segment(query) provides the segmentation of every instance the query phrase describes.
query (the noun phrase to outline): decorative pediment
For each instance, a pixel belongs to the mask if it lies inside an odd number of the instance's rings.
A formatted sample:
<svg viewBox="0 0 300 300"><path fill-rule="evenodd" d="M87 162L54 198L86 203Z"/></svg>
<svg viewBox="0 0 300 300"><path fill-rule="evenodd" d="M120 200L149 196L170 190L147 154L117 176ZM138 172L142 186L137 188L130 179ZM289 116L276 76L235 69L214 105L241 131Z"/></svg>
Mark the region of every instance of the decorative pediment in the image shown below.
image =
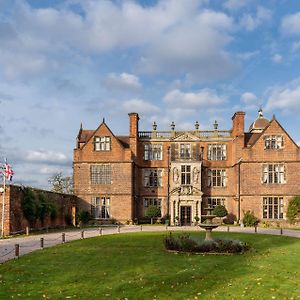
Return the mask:
<svg viewBox="0 0 300 300"><path fill-rule="evenodd" d="M193 134L189 132L184 132L182 133L181 133L175 136L172 140L175 141L199 141L199 138Z"/></svg>
<svg viewBox="0 0 300 300"><path fill-rule="evenodd" d="M199 189L191 185L182 185L184 186L177 187L170 191L170 195L185 195L202 196L203 194L203 192Z"/></svg>

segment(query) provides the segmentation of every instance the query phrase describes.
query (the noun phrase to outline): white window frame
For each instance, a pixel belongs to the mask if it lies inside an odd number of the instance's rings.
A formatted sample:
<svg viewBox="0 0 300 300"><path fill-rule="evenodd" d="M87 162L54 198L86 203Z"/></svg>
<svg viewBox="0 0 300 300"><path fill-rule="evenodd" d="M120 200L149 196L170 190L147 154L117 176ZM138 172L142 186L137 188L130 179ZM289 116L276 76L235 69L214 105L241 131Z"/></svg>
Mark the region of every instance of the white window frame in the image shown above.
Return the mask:
<svg viewBox="0 0 300 300"><path fill-rule="evenodd" d="M283 136L281 135L267 135L265 136L264 137L265 145L265 149L282 149L284 147L284 143Z"/></svg>
<svg viewBox="0 0 300 300"><path fill-rule="evenodd" d="M283 197L273 196L269 197L263 197L263 219L272 219L276 220L283 219L283 210L284 204Z"/></svg>
<svg viewBox="0 0 300 300"><path fill-rule="evenodd" d="M91 214L94 219L109 219L111 218L110 211L110 201L111 201L110 197L104 196L100 196L102 197L93 197L91 201Z"/></svg>
<svg viewBox="0 0 300 300"><path fill-rule="evenodd" d="M144 144L144 160L162 160L163 158L163 149L162 144Z"/></svg>
<svg viewBox="0 0 300 300"><path fill-rule="evenodd" d="M95 136L94 139L94 150L97 151L110 151L111 149L111 137L109 136Z"/></svg>
<svg viewBox="0 0 300 300"><path fill-rule="evenodd" d="M191 157L191 144L183 143L181 143L180 146L180 159L190 159Z"/></svg>
<svg viewBox="0 0 300 300"><path fill-rule="evenodd" d="M272 163L270 164L263 164L262 177L262 182L265 184L282 184L286 183L286 169L284 163Z"/></svg>
<svg viewBox="0 0 300 300"><path fill-rule="evenodd" d="M144 169L144 187L162 187L162 170L158 169Z"/></svg>
<svg viewBox="0 0 300 300"><path fill-rule="evenodd" d="M208 199L207 197L207 202L209 207L214 208L216 207L214 206L221 205L225 206L225 198L215 197L209 197Z"/></svg>
<svg viewBox="0 0 300 300"><path fill-rule="evenodd" d="M181 185L190 185L191 183L191 175L192 177L191 170L191 165L181 165Z"/></svg>
<svg viewBox="0 0 300 300"><path fill-rule="evenodd" d="M91 165L90 168L90 180L91 184L101 184L105 185L113 183L112 182L112 168L110 164L98 164L96 165Z"/></svg>
<svg viewBox="0 0 300 300"><path fill-rule="evenodd" d="M227 174L225 169L208 169L208 186L211 187L226 187L227 185Z"/></svg>
<svg viewBox="0 0 300 300"><path fill-rule="evenodd" d="M208 160L226 160L227 158L227 145L225 144L209 144L208 147Z"/></svg>

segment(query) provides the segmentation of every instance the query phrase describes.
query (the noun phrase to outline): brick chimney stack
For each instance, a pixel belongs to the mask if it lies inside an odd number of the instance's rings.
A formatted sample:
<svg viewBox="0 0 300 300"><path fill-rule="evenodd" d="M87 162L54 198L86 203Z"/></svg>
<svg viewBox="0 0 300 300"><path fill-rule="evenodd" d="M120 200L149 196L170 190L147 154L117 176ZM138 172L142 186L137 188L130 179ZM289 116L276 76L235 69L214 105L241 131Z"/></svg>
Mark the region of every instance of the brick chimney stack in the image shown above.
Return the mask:
<svg viewBox="0 0 300 300"><path fill-rule="evenodd" d="M244 123L245 113L243 112L237 112L233 115L232 119L233 123L232 132L232 136L235 137L241 136L244 135Z"/></svg>
<svg viewBox="0 0 300 300"><path fill-rule="evenodd" d="M129 125L130 143L130 147L135 157L137 154L137 147L138 133L138 129L139 117L137 113L132 112L128 114L129 116Z"/></svg>

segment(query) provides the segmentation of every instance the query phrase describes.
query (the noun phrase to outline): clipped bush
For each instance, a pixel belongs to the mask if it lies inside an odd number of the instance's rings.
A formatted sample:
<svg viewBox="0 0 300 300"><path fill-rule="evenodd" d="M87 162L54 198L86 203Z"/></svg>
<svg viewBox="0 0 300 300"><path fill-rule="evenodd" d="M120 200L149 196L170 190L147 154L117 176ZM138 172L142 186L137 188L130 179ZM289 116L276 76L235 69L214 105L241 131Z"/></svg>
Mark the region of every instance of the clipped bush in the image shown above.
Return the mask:
<svg viewBox="0 0 300 300"><path fill-rule="evenodd" d="M151 219L151 225L153 222L153 218L161 217L161 211L159 207L152 205L151 205L146 209L145 213L145 217L147 217Z"/></svg>
<svg viewBox="0 0 300 300"><path fill-rule="evenodd" d="M227 216L228 212L224 205L218 205L214 207L213 214L216 215L216 216L221 218Z"/></svg>
<svg viewBox="0 0 300 300"><path fill-rule="evenodd" d="M292 224L299 220L300 218L300 195L299 195L297 196L296 196L290 200L288 206L287 211L287 215L288 221Z"/></svg>
<svg viewBox="0 0 300 300"><path fill-rule="evenodd" d="M242 220L242 221L244 225L244 226L248 227L252 227L257 225L259 223L259 219L258 218L254 216L253 212L249 211L248 210L245 214L244 212L244 216Z"/></svg>
<svg viewBox="0 0 300 300"><path fill-rule="evenodd" d="M226 224L234 224L235 220L236 222L237 220L236 216L232 213L230 213L226 216L227 217L223 219L223 222Z"/></svg>

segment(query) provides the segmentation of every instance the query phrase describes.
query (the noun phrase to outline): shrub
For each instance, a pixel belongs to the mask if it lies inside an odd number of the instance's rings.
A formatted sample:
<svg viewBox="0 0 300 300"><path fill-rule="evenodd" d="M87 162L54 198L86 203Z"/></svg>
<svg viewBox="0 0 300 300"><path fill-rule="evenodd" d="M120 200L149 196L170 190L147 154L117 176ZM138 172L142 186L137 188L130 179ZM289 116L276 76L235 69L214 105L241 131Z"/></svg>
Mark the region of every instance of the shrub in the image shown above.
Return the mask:
<svg viewBox="0 0 300 300"><path fill-rule="evenodd" d="M79 210L76 215L76 219L77 223L81 222L83 224L87 224L91 218L91 216L89 212L88 211L80 210Z"/></svg>
<svg viewBox="0 0 300 300"><path fill-rule="evenodd" d="M299 195L297 196L296 196L290 200L288 205L287 212L287 217L290 223L292 224L299 220L300 214L300 195Z"/></svg>
<svg viewBox="0 0 300 300"><path fill-rule="evenodd" d="M145 213L145 217L147 217L151 219L151 225L153 222L153 218L161 217L161 211L159 207L152 205L151 205L146 209Z"/></svg>
<svg viewBox="0 0 300 300"><path fill-rule="evenodd" d="M256 226L259 222L258 218L254 216L253 212L249 211L248 210L245 214L244 212L244 216L242 220L244 225L247 226L251 227L252 226Z"/></svg>
<svg viewBox="0 0 300 300"><path fill-rule="evenodd" d="M202 240L198 242L191 238L189 234L185 233L175 236L170 232L164 239L164 244L166 249L184 252L205 253L241 253L246 251L250 249L249 245L243 242L238 240L224 239L216 239L209 241Z"/></svg>
<svg viewBox="0 0 300 300"><path fill-rule="evenodd" d="M228 212L226 208L224 208L226 207L222 205L219 205L215 206L215 207L213 211L213 214L217 216L218 217L223 217L227 216Z"/></svg>
<svg viewBox="0 0 300 300"><path fill-rule="evenodd" d="M223 221L225 224L234 224L234 223L237 219L235 215L233 213L229 213Z"/></svg>

